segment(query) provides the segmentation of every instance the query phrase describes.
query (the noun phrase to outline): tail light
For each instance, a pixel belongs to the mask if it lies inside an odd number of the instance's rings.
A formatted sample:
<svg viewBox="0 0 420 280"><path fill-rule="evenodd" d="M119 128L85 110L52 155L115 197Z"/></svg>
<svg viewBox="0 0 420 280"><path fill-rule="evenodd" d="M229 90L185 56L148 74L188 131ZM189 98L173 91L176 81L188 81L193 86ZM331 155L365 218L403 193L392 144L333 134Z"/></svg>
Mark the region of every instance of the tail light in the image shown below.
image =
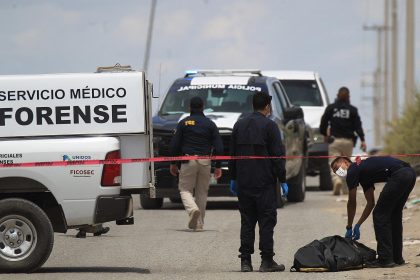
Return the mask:
<svg viewBox="0 0 420 280"><path fill-rule="evenodd" d="M120 186L121 184L121 164L104 164L103 168L101 184L103 186ZM105 158L106 160L119 159L120 159L120 152L118 149L117 151L113 151L108 153Z"/></svg>

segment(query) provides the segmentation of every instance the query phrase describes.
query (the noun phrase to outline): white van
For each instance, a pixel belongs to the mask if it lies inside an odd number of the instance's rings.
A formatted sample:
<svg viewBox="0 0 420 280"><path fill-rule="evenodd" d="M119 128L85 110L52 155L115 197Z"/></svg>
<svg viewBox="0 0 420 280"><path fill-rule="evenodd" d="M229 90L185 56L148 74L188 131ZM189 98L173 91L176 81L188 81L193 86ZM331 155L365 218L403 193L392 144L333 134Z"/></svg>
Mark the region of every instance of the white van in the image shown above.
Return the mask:
<svg viewBox="0 0 420 280"><path fill-rule="evenodd" d="M311 141L308 151L309 156L324 156L328 155L328 145L324 140L324 136L319 133L319 127L321 118L326 108L329 104L329 99L326 89L320 76L317 72L309 71L262 71L262 75L274 77L280 80L285 89L290 101L295 105L300 106L304 112L305 123L309 125L312 131L310 135ZM320 180L319 184L321 190L332 190L330 170L327 158L319 159L310 158L308 164L307 175L315 176L319 174Z"/></svg>

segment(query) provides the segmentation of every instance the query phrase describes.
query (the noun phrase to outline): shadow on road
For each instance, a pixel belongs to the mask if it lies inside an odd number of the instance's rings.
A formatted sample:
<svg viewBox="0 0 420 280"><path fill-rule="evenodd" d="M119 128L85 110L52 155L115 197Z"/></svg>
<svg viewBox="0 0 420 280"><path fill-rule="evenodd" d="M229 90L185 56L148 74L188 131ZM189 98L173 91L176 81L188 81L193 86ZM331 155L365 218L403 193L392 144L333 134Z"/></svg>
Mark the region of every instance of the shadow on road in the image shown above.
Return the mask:
<svg viewBox="0 0 420 280"><path fill-rule="evenodd" d="M132 273L145 274L149 274L151 273L149 269L138 268L134 267L43 267L38 270L34 273L91 273Z"/></svg>

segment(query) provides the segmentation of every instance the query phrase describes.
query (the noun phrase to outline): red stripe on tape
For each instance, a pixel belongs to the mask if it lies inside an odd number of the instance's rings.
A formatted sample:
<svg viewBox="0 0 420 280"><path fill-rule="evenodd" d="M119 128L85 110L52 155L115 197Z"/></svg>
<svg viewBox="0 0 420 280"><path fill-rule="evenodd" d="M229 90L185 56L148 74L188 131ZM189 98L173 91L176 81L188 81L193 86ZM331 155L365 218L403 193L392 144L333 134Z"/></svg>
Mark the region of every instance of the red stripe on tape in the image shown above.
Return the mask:
<svg viewBox="0 0 420 280"><path fill-rule="evenodd" d="M126 164L130 163L153 162L183 161L192 160L204 159L215 160L220 160L224 161L228 160L263 159L276 159L281 158L286 159L309 158L334 158L337 156L283 156L279 157L273 156L181 156L177 157L164 157L142 158L115 159L105 160L89 160L67 161L32 162L17 163L7 164L0 164L0 168L34 167L68 166L90 165L111 164ZM416 157L420 156L420 154L392 154L390 155L381 155L381 156L404 157ZM362 157L374 157L376 156L360 156ZM358 155L354 155L353 157L361 157Z"/></svg>

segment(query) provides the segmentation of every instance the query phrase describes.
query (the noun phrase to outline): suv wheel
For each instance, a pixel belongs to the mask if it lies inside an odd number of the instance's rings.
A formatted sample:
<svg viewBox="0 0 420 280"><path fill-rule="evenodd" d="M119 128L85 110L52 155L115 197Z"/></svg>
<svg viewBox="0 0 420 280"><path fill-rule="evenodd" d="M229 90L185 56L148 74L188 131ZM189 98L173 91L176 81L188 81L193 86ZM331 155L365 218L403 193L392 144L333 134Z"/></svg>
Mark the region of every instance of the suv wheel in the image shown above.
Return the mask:
<svg viewBox="0 0 420 280"><path fill-rule="evenodd" d="M54 232L50 220L43 210L35 204L27 200L16 198L5 199L0 201L0 271L9 273L14 272L24 272L26 273L34 271L44 264L50 255L53 247L54 239Z"/></svg>
<svg viewBox="0 0 420 280"><path fill-rule="evenodd" d="M306 187L306 171L305 173L306 167L305 169L306 164L305 161L302 161L299 173L294 177L292 178L287 182L289 187L288 200L288 201L293 202L300 202L304 201L305 197Z"/></svg>
<svg viewBox="0 0 420 280"><path fill-rule="evenodd" d="M143 209L160 209L163 205L163 198L151 198L147 195L140 195L140 204Z"/></svg>

